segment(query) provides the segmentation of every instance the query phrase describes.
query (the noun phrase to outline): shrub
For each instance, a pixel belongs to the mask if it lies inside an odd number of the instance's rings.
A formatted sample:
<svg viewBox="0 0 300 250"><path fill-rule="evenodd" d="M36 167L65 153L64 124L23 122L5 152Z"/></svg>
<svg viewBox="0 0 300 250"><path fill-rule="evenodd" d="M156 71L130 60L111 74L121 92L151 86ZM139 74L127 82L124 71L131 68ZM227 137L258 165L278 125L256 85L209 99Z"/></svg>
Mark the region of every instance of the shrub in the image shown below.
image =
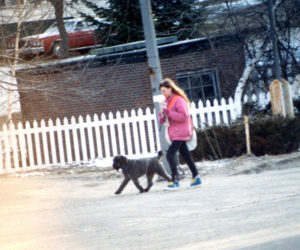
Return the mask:
<svg viewBox="0 0 300 250"><path fill-rule="evenodd" d="M285 119L278 117L268 117L266 118L253 120L249 119L250 127L250 141L252 154L259 156L267 154L275 155L293 152L298 150L300 145L300 120L299 116L294 119ZM229 127L225 126L214 126L209 128L197 130L198 142L198 146L192 153L195 161L203 160L204 159L211 160L223 158L228 158L241 155L246 153L246 146L244 125L240 120L239 122Z"/></svg>

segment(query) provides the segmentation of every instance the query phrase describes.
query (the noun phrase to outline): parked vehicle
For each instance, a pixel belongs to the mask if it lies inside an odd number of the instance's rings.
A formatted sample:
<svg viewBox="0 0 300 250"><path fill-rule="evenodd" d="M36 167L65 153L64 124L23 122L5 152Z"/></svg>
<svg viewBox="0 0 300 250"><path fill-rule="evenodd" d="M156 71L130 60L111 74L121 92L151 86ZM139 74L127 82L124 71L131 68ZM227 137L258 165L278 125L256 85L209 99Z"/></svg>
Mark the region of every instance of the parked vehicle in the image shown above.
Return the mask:
<svg viewBox="0 0 300 250"><path fill-rule="evenodd" d="M44 53L51 54L55 55L57 57L61 57L61 39L58 28L55 21L44 33L26 37L22 38L19 43L20 53L23 55L32 55ZM96 36L95 30L95 26L90 25L82 19L72 19L64 21L66 32L67 30L69 41L69 50L79 50L88 49L101 44L101 39ZM8 53L11 53L15 51L15 40L10 40L8 43Z"/></svg>

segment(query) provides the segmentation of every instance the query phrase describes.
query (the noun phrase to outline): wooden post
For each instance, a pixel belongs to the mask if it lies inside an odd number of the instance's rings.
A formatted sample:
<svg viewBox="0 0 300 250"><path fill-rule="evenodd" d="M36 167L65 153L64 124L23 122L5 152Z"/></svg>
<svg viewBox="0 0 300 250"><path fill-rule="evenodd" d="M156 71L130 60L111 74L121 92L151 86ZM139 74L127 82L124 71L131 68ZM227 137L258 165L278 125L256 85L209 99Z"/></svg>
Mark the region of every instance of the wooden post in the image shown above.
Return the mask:
<svg viewBox="0 0 300 250"><path fill-rule="evenodd" d="M244 116L245 129L246 141L247 155L251 155L250 139L250 135L249 124L248 116Z"/></svg>
<svg viewBox="0 0 300 250"><path fill-rule="evenodd" d="M271 83L270 88L271 101L272 113L274 115L280 115L284 117L286 116L286 113L284 105L283 92L282 85L280 81L279 80L275 80Z"/></svg>
<svg viewBox="0 0 300 250"><path fill-rule="evenodd" d="M278 80L275 80L271 83L270 88L271 99L272 113L274 115L280 115L283 117L294 118L294 110L292 96L289 82L283 79L282 82Z"/></svg>

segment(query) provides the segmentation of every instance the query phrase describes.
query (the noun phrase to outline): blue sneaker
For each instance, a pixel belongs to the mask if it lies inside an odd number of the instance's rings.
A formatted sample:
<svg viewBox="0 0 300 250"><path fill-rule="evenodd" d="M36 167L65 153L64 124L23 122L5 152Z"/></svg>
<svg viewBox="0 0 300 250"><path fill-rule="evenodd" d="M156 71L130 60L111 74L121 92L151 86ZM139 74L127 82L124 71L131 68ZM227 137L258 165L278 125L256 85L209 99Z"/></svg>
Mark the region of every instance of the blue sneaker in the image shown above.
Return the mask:
<svg viewBox="0 0 300 250"><path fill-rule="evenodd" d="M169 182L169 185L164 189L169 190L176 190L180 188L179 183L180 182L175 181L173 182Z"/></svg>
<svg viewBox="0 0 300 250"><path fill-rule="evenodd" d="M191 187L198 186L202 183L200 177L198 176L194 177L196 178L192 178L192 180L190 186Z"/></svg>

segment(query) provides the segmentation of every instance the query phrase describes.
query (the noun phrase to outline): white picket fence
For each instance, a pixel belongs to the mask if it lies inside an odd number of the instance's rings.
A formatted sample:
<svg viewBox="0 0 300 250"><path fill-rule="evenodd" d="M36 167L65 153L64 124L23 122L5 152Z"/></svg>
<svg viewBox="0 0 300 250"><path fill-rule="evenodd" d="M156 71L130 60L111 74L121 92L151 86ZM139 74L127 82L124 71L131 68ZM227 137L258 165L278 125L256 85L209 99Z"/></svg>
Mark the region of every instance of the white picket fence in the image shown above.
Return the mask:
<svg viewBox="0 0 300 250"><path fill-rule="evenodd" d="M5 123L0 133L1 144L0 151L0 174L4 173L29 170L74 164L80 164L88 162L95 159L103 159L107 164L111 164L112 159L115 155L122 154L132 157L145 156L149 156L160 150L159 129L156 119L155 111L148 108L143 111L142 109L120 112L115 114L109 113L108 116L102 113L100 120L97 114L92 116L88 115L84 118L80 115L77 121L73 116L69 121L66 117L61 121L60 119L44 121L25 122L25 127L20 121L16 127L11 123L8 127ZM198 128L215 124L229 124L239 116L241 112L239 104L235 104L231 97L227 102L222 98L220 105L216 99L212 104L208 101L204 104L200 101L197 106L193 102L191 108L191 114L194 126Z"/></svg>

